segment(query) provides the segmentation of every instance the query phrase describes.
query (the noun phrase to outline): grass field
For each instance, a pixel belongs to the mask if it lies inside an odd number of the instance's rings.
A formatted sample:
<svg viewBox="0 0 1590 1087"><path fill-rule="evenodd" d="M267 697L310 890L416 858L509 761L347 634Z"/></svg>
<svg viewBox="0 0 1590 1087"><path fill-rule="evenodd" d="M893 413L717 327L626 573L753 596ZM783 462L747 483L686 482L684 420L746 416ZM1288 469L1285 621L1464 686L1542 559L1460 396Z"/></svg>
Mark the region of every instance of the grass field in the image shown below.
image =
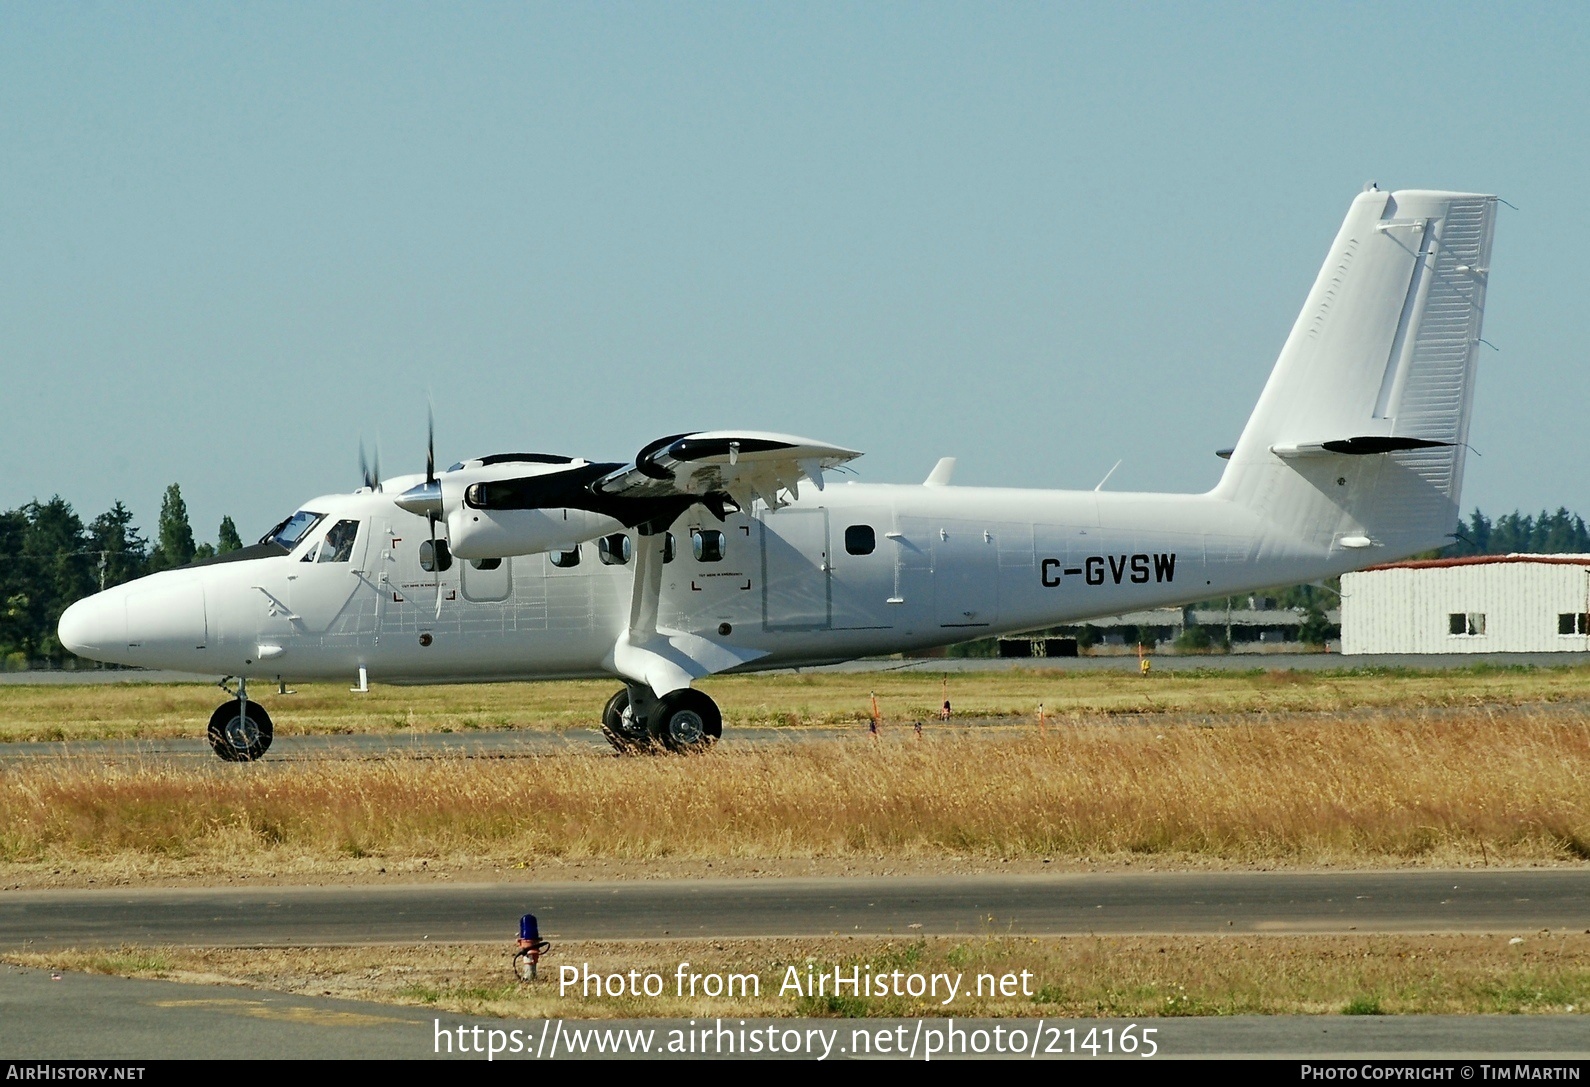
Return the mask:
<svg viewBox="0 0 1590 1087"><path fill-rule="evenodd" d="M1590 853L1590 670L1481 668L1427 673L1258 671L1171 675L1025 670L951 674L955 723L935 720L944 691L939 673L902 672L730 677L706 683L730 726L855 726L850 734L791 743L726 744L696 759L579 754L502 759L389 757L247 764L94 755L0 761L0 879L12 886L111 883L530 876L759 875L958 870L956 864L1034 871L1101 866L1444 866L1584 864ZM779 997L776 984L788 965L868 965L919 972L1032 973L1032 995L963 1000L954 1015L1113 1016L1260 1013L1581 1013L1590 1003L1590 935L1503 934L1497 936L1180 937L658 941L561 945L547 964L551 981L528 987L508 975L508 945L314 949L128 949L4 956L5 961L380 1000L504 1016L899 1015L946 1011L911 998ZM378 688L362 696L328 684L265 699L283 733L588 727L612 681L442 688ZM0 739L197 736L220 694L208 686L0 686ZM755 999L559 998L556 967L589 961L597 971L672 971L685 959L697 970L758 974L763 990ZM875 691L886 725L876 740L863 727Z"/></svg>
<svg viewBox="0 0 1590 1087"><path fill-rule="evenodd" d="M932 729L920 740L908 728L793 744L727 746L693 759L578 754L497 760L455 757L232 764L71 758L11 763L0 791L0 858L13 873L66 866L136 878L141 871L336 873L352 861L457 868L521 867L577 859L1043 858L1066 864L1118 860L1249 865L1581 863L1590 857L1590 730L1582 713L1488 706L1483 711L1429 717L1388 712L1346 724L1322 715L1206 718L1166 712L1148 720L1074 716L1046 729Z"/></svg>
<svg viewBox="0 0 1590 1087"><path fill-rule="evenodd" d="M127 947L116 951L7 954L1 960L19 964L198 982L235 982L273 990L422 1005L464 1013L522 1018L573 1017L905 1016L927 1014L1071 1017L1243 1014L1582 1013L1590 1006L1590 935L1529 934L1518 936L1112 937L877 940L860 938L570 943L558 946L543 963L542 981L522 984L509 973L509 946L439 945L306 949L186 949ZM960 990L948 1006L928 997L779 994L792 965L803 980L809 964L814 975L837 966L844 972L961 975ZM658 973L660 997L559 995L559 966L588 964L595 974ZM681 961L695 974L756 974L756 996L679 998L676 977ZM978 975L1000 978L1030 974L1010 987L1011 997L975 995Z"/></svg>
<svg viewBox="0 0 1590 1087"><path fill-rule="evenodd" d="M1425 672L1255 670L1251 672L1155 672L1146 677L1123 672L1026 669L958 673L947 676L924 670L719 677L701 684L722 706L726 727L842 725L865 722L875 692L886 721L933 720L947 692L960 719L1034 717L1041 702L1049 715L1194 714L1224 715L1343 710L1487 707L1590 701L1590 667L1500 668L1484 666ZM594 726L600 709L619 684L614 680L409 688L376 686L363 695L338 684L305 685L288 697L263 684L250 688L272 714L278 734L342 734L358 732L461 732L483 729L556 729ZM226 697L213 686L113 684L55 685L0 684L0 741L201 736L211 712Z"/></svg>

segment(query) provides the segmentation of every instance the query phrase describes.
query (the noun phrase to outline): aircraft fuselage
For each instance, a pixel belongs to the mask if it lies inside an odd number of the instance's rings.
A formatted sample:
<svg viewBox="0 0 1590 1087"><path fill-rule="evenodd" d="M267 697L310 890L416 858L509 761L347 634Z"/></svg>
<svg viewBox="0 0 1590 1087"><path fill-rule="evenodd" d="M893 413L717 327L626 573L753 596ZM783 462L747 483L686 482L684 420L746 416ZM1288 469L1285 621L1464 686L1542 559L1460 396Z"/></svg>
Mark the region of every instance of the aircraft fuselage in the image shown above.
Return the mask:
<svg viewBox="0 0 1590 1087"><path fill-rule="evenodd" d="M848 483L811 491L782 509L732 514L723 522L697 507L673 524L673 556L664 566L657 625L762 656L726 671L754 671L920 649L1335 574L1363 562L1363 555L1288 540L1247 509L1210 495L1134 494ZM440 574L421 569L421 546L430 539L427 520L396 508L387 494L370 492L321 498L304 508L326 516L289 554L163 572L90 598L62 631L96 658L129 665L292 681L352 677L362 666L373 681L403 683L585 677L613 674L604 661L629 620L633 563L622 561L626 547L583 542L573 565L564 553L523 555L480 564L457 558ZM331 525L357 520L357 539L344 561L312 561ZM698 548L698 532L723 536Z"/></svg>

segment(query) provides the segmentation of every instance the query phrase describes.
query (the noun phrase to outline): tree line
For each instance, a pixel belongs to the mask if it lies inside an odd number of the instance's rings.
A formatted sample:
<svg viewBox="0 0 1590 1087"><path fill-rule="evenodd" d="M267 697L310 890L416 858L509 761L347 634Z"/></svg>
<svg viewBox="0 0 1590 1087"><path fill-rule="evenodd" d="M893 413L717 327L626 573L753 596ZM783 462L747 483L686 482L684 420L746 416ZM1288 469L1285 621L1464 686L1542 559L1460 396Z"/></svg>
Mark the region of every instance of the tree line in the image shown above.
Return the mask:
<svg viewBox="0 0 1590 1087"><path fill-rule="evenodd" d="M1460 525L1456 541L1440 553L1447 556L1489 555L1519 553L1543 554L1590 553L1590 531L1581 517L1560 507L1555 513L1542 512L1536 517L1516 512L1499 517L1494 522L1475 509L1466 525Z"/></svg>
<svg viewBox="0 0 1590 1087"><path fill-rule="evenodd" d="M131 511L120 501L87 523L58 495L46 501L36 500L0 514L0 553L7 557L0 565L0 659L11 665L43 661L58 663L70 655L59 645L56 630L60 616L72 602L106 588L152 573L243 547L231 516L222 517L215 543L197 543L179 485L174 483L166 489L153 542L136 526Z"/></svg>
<svg viewBox="0 0 1590 1087"><path fill-rule="evenodd" d="M60 615L72 602L98 591L149 574L243 547L232 517L222 517L214 543L197 543L179 485L172 483L165 491L153 542L134 523L132 514L121 501L87 523L59 496L0 513L0 553L8 557L0 566L0 659L13 666L31 662L60 662L70 655L60 645L55 634ZM1492 520L1477 508L1460 527L1454 543L1436 554L1444 556L1521 553L1590 553L1590 528L1581 516L1562 508L1530 515L1515 511ZM1325 632L1323 613L1332 600L1315 585L1303 585L1268 591L1278 607L1302 607L1321 630L1304 632L1318 639Z"/></svg>

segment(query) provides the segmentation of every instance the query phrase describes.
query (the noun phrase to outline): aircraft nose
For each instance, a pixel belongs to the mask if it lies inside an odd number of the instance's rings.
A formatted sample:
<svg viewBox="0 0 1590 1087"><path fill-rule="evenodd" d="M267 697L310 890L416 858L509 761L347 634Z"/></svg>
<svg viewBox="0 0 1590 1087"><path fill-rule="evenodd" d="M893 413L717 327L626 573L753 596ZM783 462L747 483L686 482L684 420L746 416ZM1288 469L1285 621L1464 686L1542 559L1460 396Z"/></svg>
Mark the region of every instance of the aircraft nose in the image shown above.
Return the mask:
<svg viewBox="0 0 1590 1087"><path fill-rule="evenodd" d="M201 584L196 578L185 576L188 571L171 571L132 583L127 589L124 599L124 618L127 649L160 652L202 649L207 642L207 628L205 598Z"/></svg>
<svg viewBox="0 0 1590 1087"><path fill-rule="evenodd" d="M58 621L58 637L62 646L76 655L92 659L106 651L126 647L126 618L124 604L118 595L103 593L81 600L69 606Z"/></svg>

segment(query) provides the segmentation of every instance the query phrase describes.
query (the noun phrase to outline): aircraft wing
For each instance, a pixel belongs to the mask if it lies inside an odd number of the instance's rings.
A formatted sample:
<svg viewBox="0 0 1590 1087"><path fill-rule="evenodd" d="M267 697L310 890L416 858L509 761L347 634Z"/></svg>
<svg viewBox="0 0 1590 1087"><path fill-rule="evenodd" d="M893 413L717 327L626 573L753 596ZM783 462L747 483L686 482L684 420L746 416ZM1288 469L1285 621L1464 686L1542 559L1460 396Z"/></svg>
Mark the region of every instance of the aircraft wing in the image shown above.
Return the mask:
<svg viewBox="0 0 1590 1087"><path fill-rule="evenodd" d="M763 432L709 431L665 437L643 447L633 464L598 479L590 486L593 493L616 500L650 500L688 497L701 501L721 516L721 496L728 496L740 509L749 509L758 498L775 510L799 495L799 482L808 480L819 490L823 489L822 472L861 456L859 452L795 436Z"/></svg>

